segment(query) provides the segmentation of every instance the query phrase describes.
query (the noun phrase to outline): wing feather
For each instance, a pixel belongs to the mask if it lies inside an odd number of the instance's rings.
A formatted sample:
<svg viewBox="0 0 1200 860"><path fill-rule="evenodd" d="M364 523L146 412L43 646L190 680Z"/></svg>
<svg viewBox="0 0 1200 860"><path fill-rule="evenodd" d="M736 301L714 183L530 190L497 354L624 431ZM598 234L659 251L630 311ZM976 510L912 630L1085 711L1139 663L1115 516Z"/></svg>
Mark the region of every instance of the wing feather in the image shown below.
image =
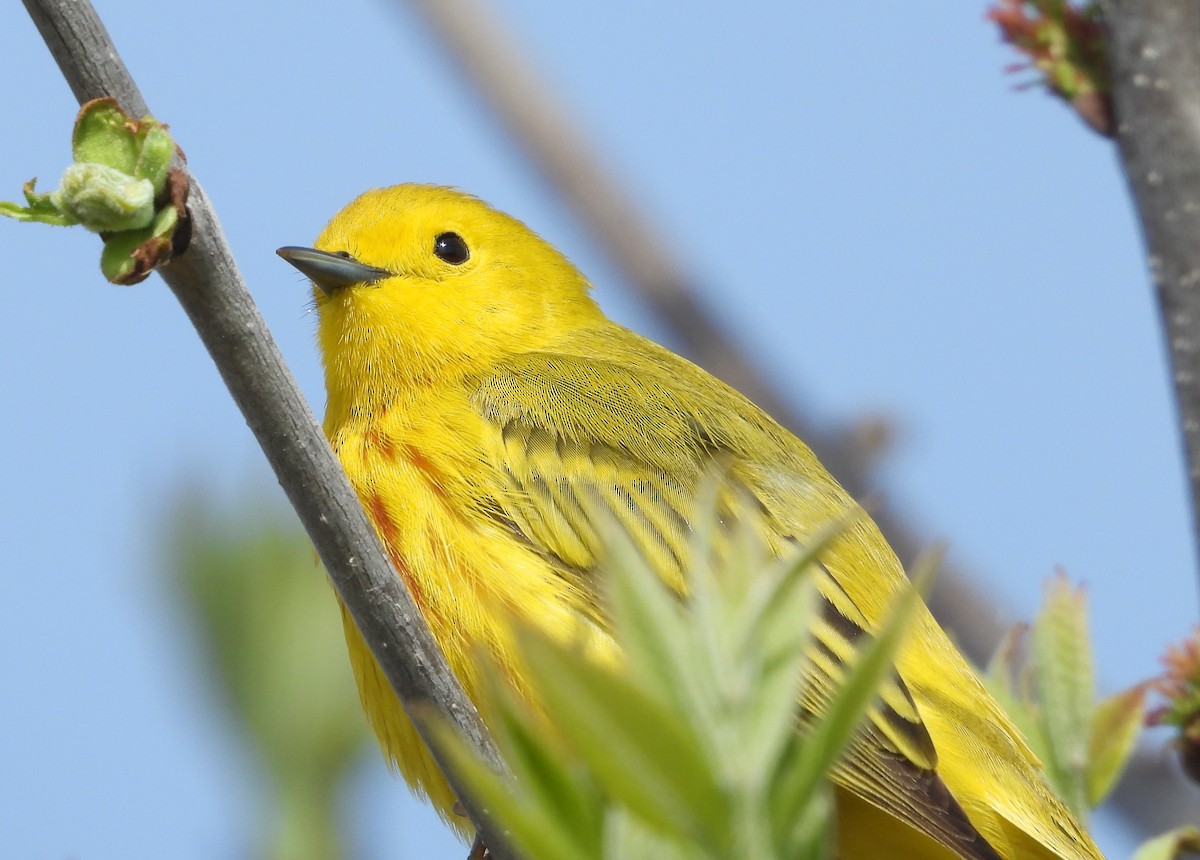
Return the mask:
<svg viewBox="0 0 1200 860"><path fill-rule="evenodd" d="M717 470L730 478L720 491L721 507L728 516L743 493L759 503L770 547L779 552L804 539L797 531L793 512L778 511L780 486L799 494L823 482L808 480L785 433L767 434L765 448L750 451L740 440L765 438L745 430L770 422L750 402L706 376L700 382L715 387L682 401L717 406L685 410L673 394L682 382L640 368L598 368L594 348L586 360L564 355L525 355L481 382L474 404L494 432L486 443L506 483L497 502L497 513L532 547L587 594L601 625L604 615L592 572L603 555L603 544L593 524L598 508L611 512L662 579L683 594L692 505L704 476ZM969 859L995 860L996 856L936 773L937 754L914 700L902 680L896 675L884 685L852 747L832 775L843 788L888 811ZM810 671L799 704L801 722L821 713L872 625L848 594L826 570L818 579L824 605L810 645ZM546 397L564 398L566 408L548 409Z"/></svg>

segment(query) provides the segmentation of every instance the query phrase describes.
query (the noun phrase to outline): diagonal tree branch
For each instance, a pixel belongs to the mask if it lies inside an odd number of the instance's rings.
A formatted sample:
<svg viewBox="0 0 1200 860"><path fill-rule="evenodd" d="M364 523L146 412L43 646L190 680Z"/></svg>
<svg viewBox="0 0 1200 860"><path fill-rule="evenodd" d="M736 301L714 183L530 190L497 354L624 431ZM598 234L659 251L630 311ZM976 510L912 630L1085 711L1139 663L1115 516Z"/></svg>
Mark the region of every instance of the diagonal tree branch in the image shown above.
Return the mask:
<svg viewBox="0 0 1200 860"><path fill-rule="evenodd" d="M499 770L503 764L476 711L446 663L400 579L394 572L366 516L246 289L216 217L200 185L192 177L189 204L194 227L188 251L159 271L189 316L313 542L335 586L402 702L422 732L430 709L438 710ZM86 0L25 0L25 5L79 102L114 95L126 111L139 116L150 112L94 10ZM482 833L494 858L511 857L499 829L455 782L455 774L442 767Z"/></svg>

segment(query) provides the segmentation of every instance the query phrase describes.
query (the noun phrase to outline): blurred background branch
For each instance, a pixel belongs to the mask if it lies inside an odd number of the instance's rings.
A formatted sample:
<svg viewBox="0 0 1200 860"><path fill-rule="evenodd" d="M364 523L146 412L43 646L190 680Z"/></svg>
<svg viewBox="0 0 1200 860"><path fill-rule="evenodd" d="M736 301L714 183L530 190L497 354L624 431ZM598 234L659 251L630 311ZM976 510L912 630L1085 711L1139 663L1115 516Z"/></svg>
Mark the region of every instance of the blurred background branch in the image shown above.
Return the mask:
<svg viewBox="0 0 1200 860"><path fill-rule="evenodd" d="M588 143L585 136L542 75L526 59L529 55L487 3L477 0L409 0L436 35L483 107L516 143L534 172L565 202L615 268L679 342L681 352L751 398L810 445L829 470L855 497L864 498L872 492L871 456L852 434L823 433L803 412L795 392L784 393L755 366L706 304L686 267L670 251L672 244L643 214L634 197ZM1141 835L1160 832L1189 819L1195 808L1165 756L1145 751L1130 767L1130 775L1114 793L1112 804ZM929 599L930 607L978 666L986 663L1003 634L999 611L965 570L945 564ZM881 506L872 513L901 559L914 560L926 538L890 506ZM1200 100L1193 98L1200 79L1191 60L1200 50L1200 33L1189 25L1199 7L1190 0L1170 0L1191 10L1174 40L1189 41L1189 56L1178 71L1191 82L1185 92L1194 115L1200 115ZM1200 446L1200 368L1193 374L1186 372L1188 406L1181 400L1186 435ZM1200 346L1200 290L1192 289L1188 301L1189 331L1183 340L1190 358ZM1114 56L1114 79L1132 81L1132 73L1122 73L1121 64L1133 62L1132 56ZM1196 231L1179 230L1180 239L1190 236L1190 256L1200 255ZM1120 138L1126 150L1139 130L1126 128ZM1200 285L1200 264L1183 269ZM1189 225L1200 219L1200 204L1189 209ZM1200 153L1192 153L1191 172L1200 171ZM1200 188L1193 180L1190 200L1200 201ZM1192 483L1200 481L1200 467L1192 467ZM1117 5L1145 7L1132 0ZM1159 191L1170 183L1153 183Z"/></svg>
<svg viewBox="0 0 1200 860"><path fill-rule="evenodd" d="M634 196L594 150L540 73L530 66L526 52L490 8L478 0L410 0L436 34L483 106L516 142L531 167L589 231L593 240L633 290L678 340L680 352L749 397L808 444L842 485L857 498L864 499L874 490L869 470L872 459L854 434L832 434L820 430L798 405L803 399L793 391L785 393L752 362L710 308L663 231L645 217ZM966 573L947 564L940 572L929 604L976 662L986 661L1003 632L998 613ZM918 531L886 506L878 506L872 513L901 559L916 559L924 542Z"/></svg>
<svg viewBox="0 0 1200 860"><path fill-rule="evenodd" d="M226 711L250 743L253 755L241 759L249 772L260 766L269 777L271 815L257 817L259 850L253 856L275 860L333 860L352 856L349 825L339 819L345 807L338 801L356 764L375 747L365 725L346 658L341 620L327 581L318 569L311 544L290 513L263 497L247 495L230 503L209 499L202 488L182 492L172 512L164 569L196 633L200 652L206 659L212 685Z"/></svg>

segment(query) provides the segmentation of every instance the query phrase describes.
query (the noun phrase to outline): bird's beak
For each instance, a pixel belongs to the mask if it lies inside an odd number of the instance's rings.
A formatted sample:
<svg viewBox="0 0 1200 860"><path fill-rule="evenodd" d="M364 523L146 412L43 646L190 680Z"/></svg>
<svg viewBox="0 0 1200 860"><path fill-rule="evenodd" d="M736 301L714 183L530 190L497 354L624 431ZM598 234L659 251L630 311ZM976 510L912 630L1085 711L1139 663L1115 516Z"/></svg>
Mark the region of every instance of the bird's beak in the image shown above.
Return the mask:
<svg viewBox="0 0 1200 860"><path fill-rule="evenodd" d="M277 254L305 275L328 296L338 289L358 284L370 284L394 275L390 271L361 263L349 257L305 247L285 246L277 250Z"/></svg>

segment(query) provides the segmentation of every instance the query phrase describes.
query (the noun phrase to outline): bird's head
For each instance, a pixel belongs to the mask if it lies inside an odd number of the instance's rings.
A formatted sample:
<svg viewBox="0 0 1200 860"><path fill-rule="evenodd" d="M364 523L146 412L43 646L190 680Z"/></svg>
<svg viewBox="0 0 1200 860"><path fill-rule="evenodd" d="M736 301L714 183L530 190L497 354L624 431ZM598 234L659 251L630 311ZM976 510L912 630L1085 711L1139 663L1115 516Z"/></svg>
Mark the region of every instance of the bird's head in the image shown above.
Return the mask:
<svg viewBox="0 0 1200 860"><path fill-rule="evenodd" d="M367 191L333 217L311 248L284 247L278 252L312 280L319 319L319 337L330 391L368 386L379 390L430 383L480 372L506 356L549 346L565 332L600 318L600 311L588 295L588 282L562 254L517 220L464 193L444 187L409 184Z"/></svg>

